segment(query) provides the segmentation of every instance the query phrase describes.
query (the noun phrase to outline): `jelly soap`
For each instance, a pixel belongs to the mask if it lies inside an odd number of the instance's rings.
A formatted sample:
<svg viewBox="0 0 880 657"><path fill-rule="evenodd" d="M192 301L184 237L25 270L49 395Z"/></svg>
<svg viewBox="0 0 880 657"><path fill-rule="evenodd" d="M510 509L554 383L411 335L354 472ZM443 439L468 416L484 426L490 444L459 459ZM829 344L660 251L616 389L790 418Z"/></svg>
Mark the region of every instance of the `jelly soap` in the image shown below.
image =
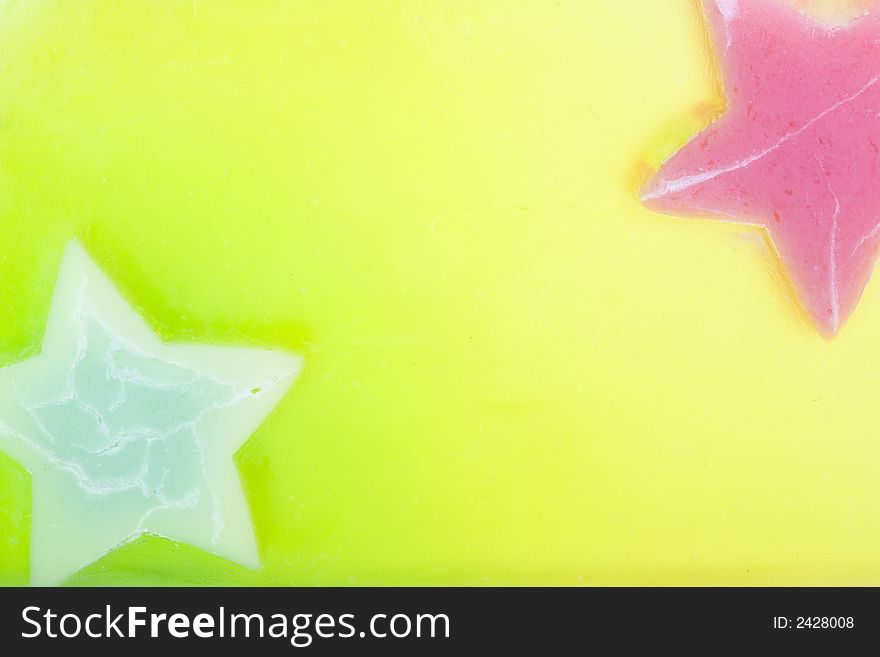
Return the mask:
<svg viewBox="0 0 880 657"><path fill-rule="evenodd" d="M0 448L30 471L32 490L31 583L41 585L57 584L122 543L148 531L184 542L250 567L259 566L253 528L233 456L284 395L302 367L300 357L283 352L252 348L164 344L120 295L79 244L72 241L63 257L39 356L0 369Z"/></svg>
<svg viewBox="0 0 880 657"><path fill-rule="evenodd" d="M641 193L647 207L669 214L706 217L765 226L809 317L823 337L833 337L852 313L873 270L880 236L880 12L875 11L836 29L802 13L780 0L704 0L703 5L721 70L727 106L723 115L666 161Z"/></svg>

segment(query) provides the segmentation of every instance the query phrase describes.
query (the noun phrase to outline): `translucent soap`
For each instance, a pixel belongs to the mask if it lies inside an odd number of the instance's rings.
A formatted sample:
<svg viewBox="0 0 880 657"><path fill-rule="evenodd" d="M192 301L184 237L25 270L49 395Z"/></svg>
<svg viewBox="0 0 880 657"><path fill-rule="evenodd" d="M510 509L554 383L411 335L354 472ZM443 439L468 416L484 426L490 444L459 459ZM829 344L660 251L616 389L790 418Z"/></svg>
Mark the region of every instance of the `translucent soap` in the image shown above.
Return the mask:
<svg viewBox="0 0 880 657"><path fill-rule="evenodd" d="M243 347L164 344L118 292L78 243L71 242L63 258L39 355L0 370L0 449L29 470L32 482L31 582L39 585L56 584L121 544L148 531L189 544L250 567L260 565L249 510L232 457L278 403L301 370L301 358L286 352Z"/></svg>
<svg viewBox="0 0 880 657"><path fill-rule="evenodd" d="M880 94L880 12L876 11L842 26L830 26L778 0L704 0L705 13L721 68L728 107L721 117L670 158L644 190L641 198L649 207L672 214L704 216L765 226L806 310L820 333L827 337L835 335L853 311L873 269L880 237Z"/></svg>

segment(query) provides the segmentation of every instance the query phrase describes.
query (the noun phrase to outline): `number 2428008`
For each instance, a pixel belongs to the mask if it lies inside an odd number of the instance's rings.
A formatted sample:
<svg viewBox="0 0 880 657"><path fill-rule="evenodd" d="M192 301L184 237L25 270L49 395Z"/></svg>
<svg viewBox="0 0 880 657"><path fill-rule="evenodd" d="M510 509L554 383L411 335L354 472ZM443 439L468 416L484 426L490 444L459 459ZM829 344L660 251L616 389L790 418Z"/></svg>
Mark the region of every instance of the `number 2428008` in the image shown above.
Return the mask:
<svg viewBox="0 0 880 657"><path fill-rule="evenodd" d="M853 617L835 617L814 616L810 617L797 617L795 624L795 628L800 629L850 629L854 627L854 621Z"/></svg>

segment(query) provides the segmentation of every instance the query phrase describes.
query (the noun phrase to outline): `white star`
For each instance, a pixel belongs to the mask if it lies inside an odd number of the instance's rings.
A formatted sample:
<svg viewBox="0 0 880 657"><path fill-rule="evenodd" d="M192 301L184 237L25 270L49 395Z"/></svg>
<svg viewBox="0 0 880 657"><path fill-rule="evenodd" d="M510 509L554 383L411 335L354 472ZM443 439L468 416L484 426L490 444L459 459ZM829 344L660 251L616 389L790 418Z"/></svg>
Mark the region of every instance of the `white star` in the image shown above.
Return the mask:
<svg viewBox="0 0 880 657"><path fill-rule="evenodd" d="M302 359L289 353L251 348L164 344L122 297L77 242L71 242L65 252L51 305L40 356L0 369L0 448L30 471L32 483L31 583L39 585L55 585L124 542L148 532L190 544L252 568L260 565L252 525L233 457L287 391L301 369Z"/></svg>

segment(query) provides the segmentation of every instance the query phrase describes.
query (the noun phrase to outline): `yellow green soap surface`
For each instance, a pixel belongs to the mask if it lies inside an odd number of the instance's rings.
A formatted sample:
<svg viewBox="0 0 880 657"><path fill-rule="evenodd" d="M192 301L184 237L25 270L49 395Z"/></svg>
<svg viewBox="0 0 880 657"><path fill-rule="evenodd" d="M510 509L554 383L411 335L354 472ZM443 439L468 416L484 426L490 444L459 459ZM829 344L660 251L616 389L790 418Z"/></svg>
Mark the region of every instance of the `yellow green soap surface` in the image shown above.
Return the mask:
<svg viewBox="0 0 880 657"><path fill-rule="evenodd" d="M722 96L696 3L691 0L516 2L334 0L121 3L38 1L0 4L0 366L38 355L62 255L71 238L79 240L128 301L167 343L256 346L301 354L305 365L294 387L236 456L262 563L255 571L184 543L147 535L116 549L68 579L70 584L573 584L874 584L880 574L880 436L880 288L874 278L844 331L831 343L819 339L799 309L757 229L654 215L639 205L638 188L653 168L722 110ZM27 583L31 514L29 478L20 464L0 455L0 584ZM866 3L813 3L808 7L836 20Z"/></svg>

